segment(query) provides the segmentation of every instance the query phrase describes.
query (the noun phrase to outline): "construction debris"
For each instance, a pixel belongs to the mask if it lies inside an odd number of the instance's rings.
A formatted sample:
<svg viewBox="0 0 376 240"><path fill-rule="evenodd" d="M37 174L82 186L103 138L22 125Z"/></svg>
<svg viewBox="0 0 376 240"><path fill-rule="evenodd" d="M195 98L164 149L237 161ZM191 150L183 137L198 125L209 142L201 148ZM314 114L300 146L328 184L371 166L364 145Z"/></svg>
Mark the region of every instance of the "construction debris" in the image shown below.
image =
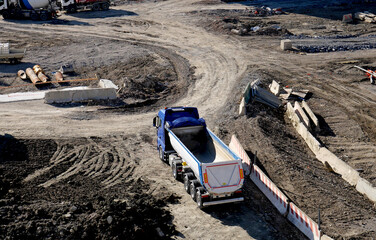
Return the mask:
<svg viewBox="0 0 376 240"><path fill-rule="evenodd" d="M295 90L291 88L285 87L284 86L283 91L281 91L280 97L286 100L292 100L296 99L301 100L307 99L306 98L309 92L309 90Z"/></svg>
<svg viewBox="0 0 376 240"><path fill-rule="evenodd" d="M74 71L73 65L69 64L67 64L62 66L61 66L59 70L62 74L64 74L73 73Z"/></svg>
<svg viewBox="0 0 376 240"><path fill-rule="evenodd" d="M58 81L63 81L63 74L59 71L58 71L54 73L55 80Z"/></svg>
<svg viewBox="0 0 376 240"><path fill-rule="evenodd" d="M273 79L272 84L269 85L269 88L272 93L277 96L279 96L281 88L280 90L280 84L278 83L274 80Z"/></svg>
<svg viewBox="0 0 376 240"><path fill-rule="evenodd" d="M373 77L376 77L376 72L371 70L367 70L358 66L355 65L354 67L359 69L365 72L369 79L370 79L370 83L373 84L376 82L374 80Z"/></svg>
<svg viewBox="0 0 376 240"><path fill-rule="evenodd" d="M260 7L256 7L249 10L252 16L264 16L275 15L279 15L284 13L281 8L275 8L271 9L270 7L262 6Z"/></svg>
<svg viewBox="0 0 376 240"><path fill-rule="evenodd" d="M257 80L251 83L251 96L254 100L267 105L274 108L278 108L282 104L280 100L274 95L268 91L258 86L260 82L261 81Z"/></svg>
<svg viewBox="0 0 376 240"><path fill-rule="evenodd" d="M375 23L376 21L376 15L367 11L363 12L358 12L354 14L354 18L359 20L362 21L369 23Z"/></svg>
<svg viewBox="0 0 376 240"><path fill-rule="evenodd" d="M27 76L28 76L33 84L35 84L41 81L37 76L34 71L33 69L29 68L27 68L26 71Z"/></svg>
<svg viewBox="0 0 376 240"><path fill-rule="evenodd" d="M17 74L22 80L26 80L27 78L27 76L24 70L19 70L17 73Z"/></svg>

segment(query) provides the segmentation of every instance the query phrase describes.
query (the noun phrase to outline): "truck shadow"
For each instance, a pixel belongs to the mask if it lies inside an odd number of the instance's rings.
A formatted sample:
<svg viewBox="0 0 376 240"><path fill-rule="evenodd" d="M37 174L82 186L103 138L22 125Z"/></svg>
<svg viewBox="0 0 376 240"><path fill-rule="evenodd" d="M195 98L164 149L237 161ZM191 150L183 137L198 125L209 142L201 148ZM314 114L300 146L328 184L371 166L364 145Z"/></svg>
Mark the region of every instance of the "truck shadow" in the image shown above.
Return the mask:
<svg viewBox="0 0 376 240"><path fill-rule="evenodd" d="M45 24L62 25L77 25L92 26L92 24L88 24L90 23L74 20L70 20L54 19L46 21L36 21L24 19L19 19L21 20L15 19L8 19L6 20L2 20L4 21L11 22L19 24L34 24L41 25Z"/></svg>
<svg viewBox="0 0 376 240"><path fill-rule="evenodd" d="M21 62L17 64L12 64L5 62L0 62L0 73L13 74L14 74L15 78L16 78L17 74L16 74L18 70L26 70L26 68L31 68L39 63L23 62Z"/></svg>
<svg viewBox="0 0 376 240"><path fill-rule="evenodd" d="M248 206L244 203L238 203L234 204L228 204L208 207L208 208L203 210L209 214L213 217L221 221L224 225L233 226L238 226L244 229L248 234L250 236L255 239L272 240L282 239L281 238L275 229L265 220L263 215L252 208Z"/></svg>
<svg viewBox="0 0 376 240"><path fill-rule="evenodd" d="M99 18L108 18L112 17L129 16L138 16L138 14L134 12L123 10L113 9L111 9L107 11L83 11L75 13L67 14L66 15L74 16L74 17L86 19Z"/></svg>

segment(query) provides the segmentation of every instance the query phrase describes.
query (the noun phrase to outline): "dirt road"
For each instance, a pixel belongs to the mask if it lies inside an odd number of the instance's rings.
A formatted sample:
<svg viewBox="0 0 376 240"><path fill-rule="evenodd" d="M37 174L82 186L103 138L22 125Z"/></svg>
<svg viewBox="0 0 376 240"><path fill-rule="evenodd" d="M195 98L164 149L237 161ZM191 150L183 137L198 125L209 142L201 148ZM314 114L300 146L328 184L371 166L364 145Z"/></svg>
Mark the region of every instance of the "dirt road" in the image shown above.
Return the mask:
<svg viewBox="0 0 376 240"><path fill-rule="evenodd" d="M279 48L280 36L237 36L228 34L222 26L224 17L240 17L244 20L245 5L221 3L217 1L170 1L136 3L117 6L106 12L85 12L61 16L57 21L45 23L28 21L2 21L0 42L7 41L29 49L22 65L12 66L0 63L0 75L3 86L18 85L13 75L18 69L40 64L49 72L55 71L64 63L73 63L80 77L90 76L96 73L122 86L121 99L127 106L88 104L52 106L39 101L21 102L0 104L0 133L28 150L26 156L1 148L2 155L0 173L7 187L2 190L2 215L12 216L2 223L8 227L0 236L10 235L16 237L23 231L22 226L32 219L44 218L43 214L31 214L38 203L45 212L58 211L52 222L37 220L25 231L32 235L36 230L43 236L78 236L84 238L98 234L91 227L98 222L102 236L161 237L158 227L168 237L179 239L229 239L233 238L256 239L303 239L302 235L273 209L249 181L246 185L246 203L238 205L214 208L202 212L184 191L182 184L173 180L168 166L159 161L154 145L155 131L151 126L151 120L158 108L170 105L195 105L210 127L226 140L235 132L248 151L258 153L259 160L268 173L293 201L315 219L319 205L322 210L322 230L330 236L360 239L373 236L376 228L375 211L371 203L343 181L340 177L326 171L310 153L283 116L283 112L272 110L256 104L248 107L248 116L240 118L235 116L241 92L248 81L259 79L266 85L274 79L288 85L309 89L315 96L309 101L315 112L323 117L330 129L317 136L334 151L340 150L355 167L361 167L366 176L373 180L374 121L370 117L375 101L374 92L361 82L353 82L357 74L338 61L358 59L362 63L372 65L375 51L301 55L281 52ZM310 16L290 14L257 19L258 23L269 25L276 24L302 32L307 25L292 24L297 17L301 21L324 21ZM138 222L132 226L132 218L116 215L113 208L134 212L133 219L147 209L146 214L163 216L145 219L145 224L151 224L150 229ZM109 217L118 219L111 232L105 232ZM2 93L37 90L32 86L21 89L2 89ZM122 223L131 228L125 233L117 230ZM26 167L19 176L8 173ZM82 212L68 211L75 203ZM14 156L19 156L15 162L2 164ZM46 150L37 142L49 142L49 146ZM140 199L146 199L146 205L139 206ZM20 224L10 219L18 215ZM327 24L338 23L333 20L325 20ZM93 208L86 207L91 202L95 202ZM119 202L132 207L131 211ZM66 228L57 229L62 223ZM352 27L346 31L358 31Z"/></svg>

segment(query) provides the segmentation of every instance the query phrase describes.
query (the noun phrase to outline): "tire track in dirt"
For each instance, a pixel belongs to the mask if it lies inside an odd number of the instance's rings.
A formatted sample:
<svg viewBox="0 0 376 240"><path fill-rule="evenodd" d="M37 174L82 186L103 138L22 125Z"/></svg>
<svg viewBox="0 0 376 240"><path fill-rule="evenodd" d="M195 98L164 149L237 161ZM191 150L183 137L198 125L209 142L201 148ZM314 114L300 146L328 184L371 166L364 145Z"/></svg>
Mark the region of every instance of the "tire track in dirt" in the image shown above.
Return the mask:
<svg viewBox="0 0 376 240"><path fill-rule="evenodd" d="M106 188L113 186L122 182L125 177L132 175L135 168L131 157L127 151L123 149L120 150L114 147L109 149L106 146L107 143L102 145L89 140L87 145L81 145L72 149L68 150L68 145L58 146L54 155L50 160L50 165L36 171L25 178L24 181L31 181L54 170L54 168L58 168L62 165L70 164L69 168L39 185L46 188L79 174L81 174L92 178L96 178L100 179L101 184Z"/></svg>

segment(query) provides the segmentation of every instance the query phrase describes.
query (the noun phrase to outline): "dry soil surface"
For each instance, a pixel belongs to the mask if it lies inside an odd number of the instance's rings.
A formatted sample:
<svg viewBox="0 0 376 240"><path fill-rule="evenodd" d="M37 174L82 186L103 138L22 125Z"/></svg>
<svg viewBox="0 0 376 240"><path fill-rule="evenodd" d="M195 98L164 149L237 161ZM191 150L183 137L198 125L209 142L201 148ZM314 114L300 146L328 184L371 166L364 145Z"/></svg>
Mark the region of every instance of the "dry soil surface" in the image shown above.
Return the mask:
<svg viewBox="0 0 376 240"><path fill-rule="evenodd" d="M320 208L322 232L337 239L372 239L376 234L375 206L339 176L328 171L315 158L284 116L284 109L272 109L255 102L247 106L247 116L237 117L237 107L244 87L250 81L259 79L265 88L273 79L291 87L309 89L313 94L308 102L320 119L322 129L315 134L327 147L359 171L363 177L376 184L374 159L376 143L375 120L375 90L358 70L351 68L353 63L366 67L375 66L376 50L365 50L307 54L299 51L283 52L279 50L280 39L293 37L373 35L375 26L362 23L347 25L338 20L340 14L351 9L345 6L327 6L331 11L324 13L316 2L307 10L294 11L294 2L284 3L287 15L255 16L249 13L252 4L261 4L260 1L226 4L219 1L170 1L120 3L107 12L85 12L61 16L58 20L49 22L15 21L2 21L0 41L27 48L27 55L19 66L0 63L0 78L2 95L12 92L67 87L59 84L13 87L26 84L16 77L16 71L39 63L50 76L63 64L69 63L74 65L77 74L66 78L87 78L95 75L112 80L119 86L119 102L91 102L54 106L38 101L7 103L1 104L0 187L0 238L71 238L120 238L229 239L233 238L256 239L300 239L305 238L275 210L249 180L244 187L246 201L242 204L220 206L201 211L184 191L183 184L174 180L168 166L158 160L155 144L155 131L151 125L152 118L159 108L169 105L183 105L196 106L211 128L227 143L235 133L251 156L257 151L257 162L288 197L312 218L316 220ZM231 29L247 29L242 36L232 34ZM66 85L95 85L96 81ZM261 31L252 31L254 26L261 26Z"/></svg>

